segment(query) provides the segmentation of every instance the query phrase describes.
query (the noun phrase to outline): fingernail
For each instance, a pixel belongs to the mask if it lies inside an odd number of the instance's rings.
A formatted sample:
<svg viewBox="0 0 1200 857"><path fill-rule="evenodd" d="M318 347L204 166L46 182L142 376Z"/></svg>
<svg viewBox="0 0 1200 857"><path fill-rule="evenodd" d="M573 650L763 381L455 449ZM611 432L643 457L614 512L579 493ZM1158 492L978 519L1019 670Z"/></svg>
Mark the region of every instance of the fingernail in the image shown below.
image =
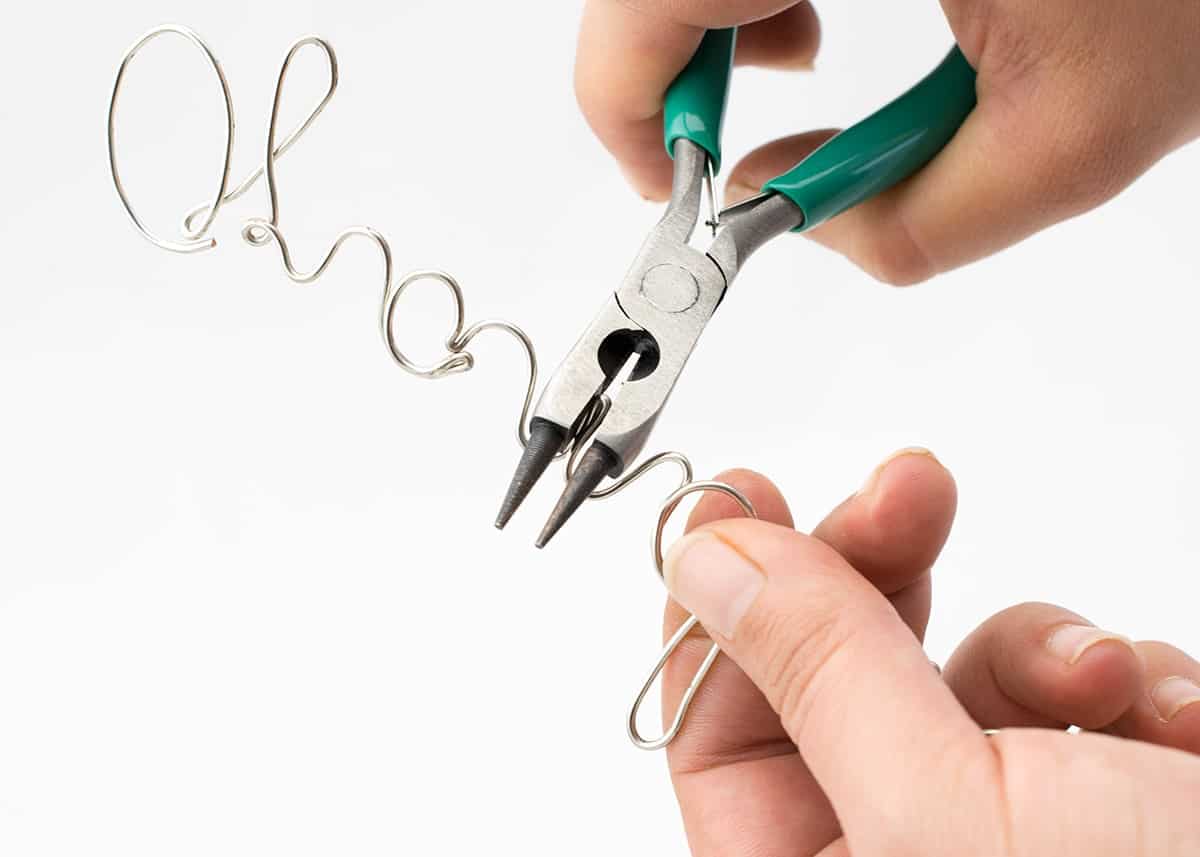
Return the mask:
<svg viewBox="0 0 1200 857"><path fill-rule="evenodd" d="M685 536L673 545L665 558L664 577L668 589L676 601L696 616L707 630L732 639L736 628L763 586L765 578L758 567L730 545L709 531L700 531Z"/></svg>
<svg viewBox="0 0 1200 857"><path fill-rule="evenodd" d="M1185 708L1200 702L1200 685L1190 679L1180 676L1173 676L1162 680L1153 689L1150 695L1153 706L1161 720L1169 722Z"/></svg>
<svg viewBox="0 0 1200 857"><path fill-rule="evenodd" d="M1132 643L1128 638L1093 626L1066 624L1055 629L1047 640L1046 644L1051 653L1068 664L1073 665L1079 661L1085 653L1098 644L1109 641L1121 643L1134 651Z"/></svg>
<svg viewBox="0 0 1200 857"><path fill-rule="evenodd" d="M859 495L866 495L871 493L877 485L880 477L890 464L901 457L910 456L923 456L941 464L931 451L922 447L907 447L894 453L877 466L872 472L857 493Z"/></svg>

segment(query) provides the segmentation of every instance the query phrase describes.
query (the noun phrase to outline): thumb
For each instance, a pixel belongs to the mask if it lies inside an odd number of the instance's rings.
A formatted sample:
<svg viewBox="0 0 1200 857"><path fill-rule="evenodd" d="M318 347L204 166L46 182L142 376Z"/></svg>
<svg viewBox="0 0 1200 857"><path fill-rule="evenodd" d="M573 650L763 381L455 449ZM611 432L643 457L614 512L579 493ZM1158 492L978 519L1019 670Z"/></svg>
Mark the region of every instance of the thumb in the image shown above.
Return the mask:
<svg viewBox="0 0 1200 857"><path fill-rule="evenodd" d="M996 756L927 660L920 644L884 596L825 543L783 527L754 520L727 520L690 533L674 545L666 559L664 573L671 596L696 615L713 638L763 692L836 811L852 853L908 853L937 835L939 843L961 845L958 853L991 853L1002 833L1002 797ZM972 819L954 809L970 807Z"/></svg>
<svg viewBox="0 0 1200 857"><path fill-rule="evenodd" d="M1065 115L1061 105L1013 108L1006 102L982 97L979 104L943 151L914 176L814 228L807 237L843 255L879 281L898 286L911 285L1005 249L1050 226L1099 206L1133 181L1165 152L1145 140L1139 146L1117 146L1100 122L1067 128L1039 117ZM816 131L774 141L747 156L730 174L729 200L749 195L803 159L832 134Z"/></svg>

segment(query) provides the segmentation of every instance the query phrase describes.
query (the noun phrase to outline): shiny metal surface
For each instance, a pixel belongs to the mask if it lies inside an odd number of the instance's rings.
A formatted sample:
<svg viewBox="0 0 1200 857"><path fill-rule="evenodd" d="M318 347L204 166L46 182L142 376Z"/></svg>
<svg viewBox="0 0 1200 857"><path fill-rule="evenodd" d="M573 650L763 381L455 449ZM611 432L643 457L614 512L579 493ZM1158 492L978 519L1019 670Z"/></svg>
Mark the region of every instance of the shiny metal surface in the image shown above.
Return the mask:
<svg viewBox="0 0 1200 857"><path fill-rule="evenodd" d="M715 239L706 253L690 244L706 194L711 203L711 168L707 152L685 138L675 142L672 197L663 216L646 239L619 287L606 301L545 386L532 415L578 436L584 415L601 396L612 401L599 425L590 428L593 442L616 457L613 476L625 471L642 451L702 333L748 257L769 240L794 228L803 220L800 210L785 197L771 194L732 208L720 216ZM632 341L629 332L652 341L657 361L650 372L618 382L603 358L607 346L620 336ZM563 524L562 513L575 510L582 485L569 483L538 543L540 547ZM589 470L589 485L593 484L597 470ZM519 468L514 482L525 475Z"/></svg>
<svg viewBox="0 0 1200 857"><path fill-rule="evenodd" d="M547 384L534 410L533 415L570 429L593 398L608 391L611 381L597 357L606 338L620 330L645 331L658 346L659 364L647 377L627 381L614 397L616 402L594 434L594 439L615 453L623 471L641 452L703 330L747 258L767 241L794 228L802 219L798 209L784 197L772 195L728 218L723 214L717 236L707 254L688 244L697 223L709 168L707 153L683 138L676 143L673 196L664 215L647 238L618 289L609 297Z"/></svg>
<svg viewBox="0 0 1200 857"><path fill-rule="evenodd" d="M696 342L723 295L727 284L720 268L705 254L687 244L696 226L703 198L703 184L707 169L707 155L687 139L677 142L674 190L666 212L647 238L615 293L609 296L541 394L532 415L568 428L574 425L592 400L609 389L610 381L597 357L605 339L620 330L648 331L659 348L660 361L655 371L645 378L622 385L619 404L610 410L593 437L617 456L621 472L639 455ZM673 302L682 309L665 311L655 304Z"/></svg>
<svg viewBox="0 0 1200 857"><path fill-rule="evenodd" d="M734 280L749 257L769 241L792 230L803 222L803 214L786 196L771 193L757 196L722 212L720 219L721 228L707 254L721 269L730 283Z"/></svg>

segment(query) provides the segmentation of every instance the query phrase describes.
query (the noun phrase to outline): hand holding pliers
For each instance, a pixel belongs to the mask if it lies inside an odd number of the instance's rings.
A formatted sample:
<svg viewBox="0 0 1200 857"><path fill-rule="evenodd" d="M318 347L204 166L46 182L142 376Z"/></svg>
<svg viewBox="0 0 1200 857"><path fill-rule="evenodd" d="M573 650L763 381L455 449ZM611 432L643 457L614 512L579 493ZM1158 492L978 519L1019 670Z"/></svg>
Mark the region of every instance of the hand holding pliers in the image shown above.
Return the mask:
<svg viewBox="0 0 1200 857"><path fill-rule="evenodd" d="M575 442L591 439L536 544L541 548L606 477L618 477L641 452L697 341L748 257L766 242L788 231L803 232L887 189L919 170L947 144L975 105L975 74L957 47L920 83L873 115L830 140L790 170L767 183L761 194L713 216L714 240L705 252L689 244L700 217L704 194L721 165L720 137L736 42L736 29L709 30L692 60L667 92L664 111L665 145L674 162L672 194L666 212L648 236L626 276L547 383L531 418L530 437L496 522L502 528L552 461Z"/></svg>

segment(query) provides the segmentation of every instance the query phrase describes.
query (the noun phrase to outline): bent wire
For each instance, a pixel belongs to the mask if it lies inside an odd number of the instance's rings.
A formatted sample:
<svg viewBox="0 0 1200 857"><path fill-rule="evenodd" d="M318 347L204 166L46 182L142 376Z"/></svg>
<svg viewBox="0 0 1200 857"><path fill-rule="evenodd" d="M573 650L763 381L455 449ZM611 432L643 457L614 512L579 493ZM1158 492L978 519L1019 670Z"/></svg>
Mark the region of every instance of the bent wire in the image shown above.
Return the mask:
<svg viewBox="0 0 1200 857"><path fill-rule="evenodd" d="M502 320L485 320L467 326L463 290L453 276L438 270L419 270L394 280L392 247L382 234L369 226L351 226L335 236L321 261L311 271L300 271L295 264L281 225L276 162L304 134L329 103L338 85L337 57L330 43L317 36L306 36L291 44L279 71L270 117L263 162L232 190L228 189L234 138L234 114L229 85L221 65L206 43L192 30L172 23L154 28L138 39L124 54L112 87L107 120L110 169L117 196L134 227L153 245L176 253L193 253L217 246L208 233L223 205L242 196L265 175L270 208L268 217L247 218L240 232L244 241L255 248L276 243L286 275L297 284L311 284L320 278L349 238L368 238L378 249L384 262L378 326L389 355L400 368L417 377L438 379L472 370L476 362L467 348L477 335L490 330L502 331L518 341L527 357L529 372L516 432L521 447L530 445L530 413L539 369L534 346L522 328ZM212 201L189 208L183 217L179 239L160 237L138 217L119 175L115 129L117 108L122 86L133 58L149 41L166 34L178 35L203 52L221 87L226 109L226 140L220 182ZM446 355L430 365L418 365L406 355L392 333L399 300L408 288L428 279L448 288L455 305L455 322L445 341ZM683 498L695 492L716 491L733 498L748 515L755 515L751 503L732 486L713 481L694 482L691 462L680 452L662 452L629 469L619 479L588 494L593 500L613 496L660 465L673 464L680 468L681 482L660 508L652 543L652 562L661 577L663 529ZM646 739L637 728L637 718L650 687L686 637L698 626L694 617L689 617L668 641L630 708L626 729L633 743L644 750L664 748L679 734L692 701L720 651L713 645L701 662L661 737ZM329 67L329 87L302 122L277 143L280 100L287 73L296 54L309 45L322 50ZM612 402L602 397L576 428L576 432L551 451L553 458L566 457L565 478L569 480Z"/></svg>

